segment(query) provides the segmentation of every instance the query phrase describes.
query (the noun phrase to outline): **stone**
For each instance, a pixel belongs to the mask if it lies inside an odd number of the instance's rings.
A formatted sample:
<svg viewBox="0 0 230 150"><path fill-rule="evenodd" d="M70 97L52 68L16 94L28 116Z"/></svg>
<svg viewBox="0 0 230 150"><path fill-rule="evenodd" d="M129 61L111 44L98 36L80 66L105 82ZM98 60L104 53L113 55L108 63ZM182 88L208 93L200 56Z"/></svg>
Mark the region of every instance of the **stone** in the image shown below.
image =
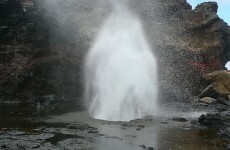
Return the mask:
<svg viewBox="0 0 230 150"><path fill-rule="evenodd" d="M207 81L211 83L206 89L202 91L202 93L198 96L201 98L206 97L210 97L214 98L221 97L225 98L226 100L229 99L230 91L230 71L224 70L218 70L220 71L215 71L206 75L205 78Z"/></svg>
<svg viewBox="0 0 230 150"><path fill-rule="evenodd" d="M214 82L214 83L210 85L204 90L202 92L199 96L200 98L207 97L211 97L215 98L219 97L219 96L224 98L227 99L228 99L228 94L229 96L230 92L222 82Z"/></svg>
<svg viewBox="0 0 230 150"><path fill-rule="evenodd" d="M198 5L195 7L195 11L205 11L207 13L217 13L218 7L217 2L206 2L202 3Z"/></svg>
<svg viewBox="0 0 230 150"><path fill-rule="evenodd" d="M145 126L143 125L138 125L139 128L145 128Z"/></svg>
<svg viewBox="0 0 230 150"><path fill-rule="evenodd" d="M201 98L200 101L208 104L212 104L213 102L217 102L216 101L214 98L208 97L203 97L205 98Z"/></svg>
<svg viewBox="0 0 230 150"><path fill-rule="evenodd" d="M54 103L55 99L55 94L50 95L37 97L34 101L36 105L37 104L38 106L42 106L40 105L45 106L50 106Z"/></svg>
<svg viewBox="0 0 230 150"><path fill-rule="evenodd" d="M202 114L199 118L198 120L200 124L205 126L212 127L220 127L224 125L224 123L220 115L221 114L215 113L217 114L205 114L207 115Z"/></svg>
<svg viewBox="0 0 230 150"><path fill-rule="evenodd" d="M152 147L147 147L147 150L156 150Z"/></svg>
<svg viewBox="0 0 230 150"><path fill-rule="evenodd" d="M138 146L144 149L147 147L144 145L140 145Z"/></svg>
<svg viewBox="0 0 230 150"><path fill-rule="evenodd" d="M214 82L220 82L224 85L226 89L230 91L230 71L228 70L217 70L219 71L215 71L206 75L205 78L207 81Z"/></svg>
<svg viewBox="0 0 230 150"><path fill-rule="evenodd" d="M184 118L180 117L173 117L172 120L175 121L181 122L185 122L188 121Z"/></svg>
<svg viewBox="0 0 230 150"><path fill-rule="evenodd" d="M88 133L97 134L100 132L96 129L90 129L88 132Z"/></svg>
<svg viewBox="0 0 230 150"><path fill-rule="evenodd" d="M230 106L230 101L220 97L218 99L217 97L217 102L221 104Z"/></svg>
<svg viewBox="0 0 230 150"><path fill-rule="evenodd" d="M4 144L0 146L2 147L0 148L6 149L8 147Z"/></svg>
<svg viewBox="0 0 230 150"><path fill-rule="evenodd" d="M136 131L144 129L139 127L135 129L138 130Z"/></svg>
<svg viewBox="0 0 230 150"><path fill-rule="evenodd" d="M200 101L200 98L198 96L194 96L196 97L193 97L193 103L196 103Z"/></svg>
<svg viewBox="0 0 230 150"><path fill-rule="evenodd" d="M221 96L226 98L230 93L230 90L226 88L226 86L222 83L224 82L214 82L212 85L215 91Z"/></svg>
<svg viewBox="0 0 230 150"><path fill-rule="evenodd" d="M223 138L227 138L230 139L230 127L226 127L226 128L221 129L218 135Z"/></svg>

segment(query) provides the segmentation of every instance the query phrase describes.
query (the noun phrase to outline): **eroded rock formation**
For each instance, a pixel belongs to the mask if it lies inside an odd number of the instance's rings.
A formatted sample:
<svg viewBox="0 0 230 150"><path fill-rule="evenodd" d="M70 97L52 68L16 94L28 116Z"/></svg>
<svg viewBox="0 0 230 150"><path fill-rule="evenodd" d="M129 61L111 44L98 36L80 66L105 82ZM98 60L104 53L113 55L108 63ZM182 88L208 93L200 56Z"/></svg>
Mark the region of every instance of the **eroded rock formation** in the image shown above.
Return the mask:
<svg viewBox="0 0 230 150"><path fill-rule="evenodd" d="M83 74L82 69L85 55L91 44L104 19L111 11L111 5L101 0L68 0L64 2L60 0L55 1L35 0L6 0L0 2L0 91L0 101L25 102L25 101L42 103L47 96L51 98L50 102L59 102L63 101L72 104L79 102L83 94ZM160 84L162 99L179 99L184 100L200 92L206 86L206 82L202 77L207 73L217 70L223 69L226 62L230 60L230 27L217 15L218 3L212 2L202 3L194 9L184 0L141 0L129 0L129 7L133 11L140 17L143 22L148 40L152 45L154 52L158 59L160 80Z"/></svg>
<svg viewBox="0 0 230 150"><path fill-rule="evenodd" d="M224 70L220 70L222 71L215 71L211 73L206 75L205 78L210 84L200 95L200 97L209 96L209 97L218 98L220 97L226 99L226 100L230 100L230 71Z"/></svg>
<svg viewBox="0 0 230 150"><path fill-rule="evenodd" d="M82 59L75 52L76 48L76 44L71 43L72 41L63 40L59 38L67 39L66 38L55 34L63 34L56 31L60 28L54 19L47 21L50 16L42 11L35 2L28 0L23 1L7 0L0 3L1 16L0 17L0 94L0 102L29 102L44 103L49 105L53 105L53 103L61 103L64 101L70 104L78 104L82 91L80 75L81 73ZM44 102L44 98L49 101Z"/></svg>

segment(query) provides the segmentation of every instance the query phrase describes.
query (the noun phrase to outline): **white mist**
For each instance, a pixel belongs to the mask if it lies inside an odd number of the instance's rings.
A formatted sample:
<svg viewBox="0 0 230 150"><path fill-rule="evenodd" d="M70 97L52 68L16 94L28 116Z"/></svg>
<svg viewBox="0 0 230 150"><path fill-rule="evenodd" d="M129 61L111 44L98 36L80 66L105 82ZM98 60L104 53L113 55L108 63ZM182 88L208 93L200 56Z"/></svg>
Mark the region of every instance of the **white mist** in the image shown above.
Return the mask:
<svg viewBox="0 0 230 150"><path fill-rule="evenodd" d="M114 121L127 121L143 117L146 115L156 115L158 106L157 103L157 95L158 91L157 86L157 68L155 59L146 40L144 32L140 20L123 7L117 7L105 22L95 41L87 56L85 65L86 89L85 95L87 100L88 110L92 117L98 119Z"/></svg>

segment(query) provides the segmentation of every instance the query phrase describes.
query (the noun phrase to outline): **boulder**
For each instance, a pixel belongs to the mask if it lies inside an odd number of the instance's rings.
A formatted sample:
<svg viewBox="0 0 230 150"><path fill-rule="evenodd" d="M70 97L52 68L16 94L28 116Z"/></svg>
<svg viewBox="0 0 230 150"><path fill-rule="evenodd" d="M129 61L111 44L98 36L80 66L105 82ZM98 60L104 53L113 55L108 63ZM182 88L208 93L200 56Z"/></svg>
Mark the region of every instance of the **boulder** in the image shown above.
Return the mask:
<svg viewBox="0 0 230 150"><path fill-rule="evenodd" d="M205 126L212 127L216 127L218 128L223 126L224 124L224 123L220 115L221 114L216 113L218 114L208 114L204 115L204 114L200 116L198 120L200 124Z"/></svg>
<svg viewBox="0 0 230 150"><path fill-rule="evenodd" d="M211 97L216 98L221 97L227 100L229 100L230 90L230 71L225 70L221 70L219 71L215 71L206 75L205 78L209 83L212 83L204 90L203 90L199 96L200 98L207 97Z"/></svg>
<svg viewBox="0 0 230 150"><path fill-rule="evenodd" d="M196 6L195 11L203 11L207 13L217 13L218 7L217 3L215 2L205 2Z"/></svg>
<svg viewBox="0 0 230 150"><path fill-rule="evenodd" d="M221 82L214 82L214 83L210 85L204 90L203 90L199 96L200 98L209 97L215 98L222 97L226 99L228 99L228 94L229 96L230 92Z"/></svg>
<svg viewBox="0 0 230 150"><path fill-rule="evenodd" d="M218 90L219 89L224 92L230 91L230 71L228 70L218 70L220 71L215 71L206 75L205 78L207 81L214 82L220 82L215 86L218 86ZM221 83L222 85L219 84Z"/></svg>
<svg viewBox="0 0 230 150"><path fill-rule="evenodd" d="M54 104L55 100L55 95L53 94L51 95L41 96L34 99L34 103L38 106L52 106L50 105Z"/></svg>
<svg viewBox="0 0 230 150"><path fill-rule="evenodd" d="M216 101L214 98L208 97L203 97L205 98L201 98L199 101L209 104L212 104L213 102L217 102Z"/></svg>

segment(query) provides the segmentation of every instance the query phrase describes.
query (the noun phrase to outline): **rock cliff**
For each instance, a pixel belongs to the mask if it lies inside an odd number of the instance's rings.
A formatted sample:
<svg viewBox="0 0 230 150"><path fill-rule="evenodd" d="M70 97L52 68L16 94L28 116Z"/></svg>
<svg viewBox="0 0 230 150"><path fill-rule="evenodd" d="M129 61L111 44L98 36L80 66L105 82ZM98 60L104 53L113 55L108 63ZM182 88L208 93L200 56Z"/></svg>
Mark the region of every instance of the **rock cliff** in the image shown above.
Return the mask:
<svg viewBox="0 0 230 150"><path fill-rule="evenodd" d="M83 92L83 66L85 55L91 44L104 19L112 11L112 5L103 0L67 0L64 2L60 0L55 1L37 0L5 0L0 2L0 102L30 102L50 104L63 103L75 104L79 106ZM162 99L176 99L187 100L193 95L199 93L206 84L202 76L216 70L224 69L226 62L230 60L230 27L217 15L218 5L214 2L208 2L200 4L194 9L184 0L141 0L129 0L128 5L132 11L136 13L143 22L147 37L153 48L153 52L157 57L159 66L160 84Z"/></svg>

